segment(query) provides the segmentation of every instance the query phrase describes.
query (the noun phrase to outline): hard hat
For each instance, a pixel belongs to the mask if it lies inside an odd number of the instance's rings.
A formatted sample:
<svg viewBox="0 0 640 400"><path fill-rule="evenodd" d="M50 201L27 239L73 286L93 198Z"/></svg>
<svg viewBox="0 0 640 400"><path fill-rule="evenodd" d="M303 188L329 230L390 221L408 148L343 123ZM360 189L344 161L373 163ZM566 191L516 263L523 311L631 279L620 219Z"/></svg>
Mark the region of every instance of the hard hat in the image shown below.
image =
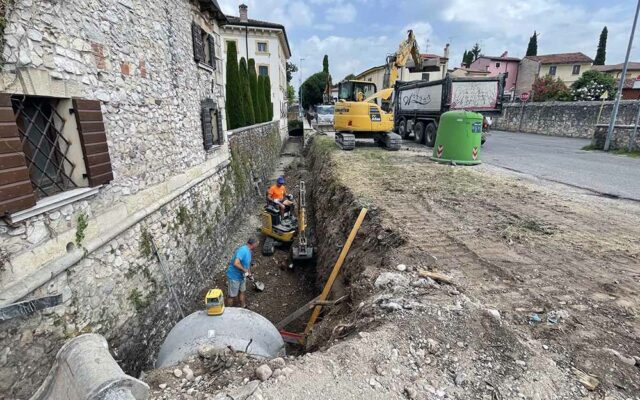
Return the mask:
<svg viewBox="0 0 640 400"><path fill-rule="evenodd" d="M285 180L283 176L279 176L277 179L277 183L280 184L284 184L285 182Z"/></svg>

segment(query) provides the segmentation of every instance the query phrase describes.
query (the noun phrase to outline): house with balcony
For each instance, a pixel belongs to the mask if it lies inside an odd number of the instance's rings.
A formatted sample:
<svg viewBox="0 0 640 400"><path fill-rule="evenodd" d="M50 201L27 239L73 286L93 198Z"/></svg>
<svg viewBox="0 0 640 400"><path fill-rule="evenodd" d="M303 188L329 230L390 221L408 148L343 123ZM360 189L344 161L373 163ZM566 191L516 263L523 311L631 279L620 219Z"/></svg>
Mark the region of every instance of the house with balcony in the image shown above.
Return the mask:
<svg viewBox="0 0 640 400"><path fill-rule="evenodd" d="M519 62L515 93L516 97L525 92L530 92L534 82L537 78L541 78L548 75L562 80L568 86L580 78L581 75L592 68L593 60L581 52L532 56L527 56Z"/></svg>

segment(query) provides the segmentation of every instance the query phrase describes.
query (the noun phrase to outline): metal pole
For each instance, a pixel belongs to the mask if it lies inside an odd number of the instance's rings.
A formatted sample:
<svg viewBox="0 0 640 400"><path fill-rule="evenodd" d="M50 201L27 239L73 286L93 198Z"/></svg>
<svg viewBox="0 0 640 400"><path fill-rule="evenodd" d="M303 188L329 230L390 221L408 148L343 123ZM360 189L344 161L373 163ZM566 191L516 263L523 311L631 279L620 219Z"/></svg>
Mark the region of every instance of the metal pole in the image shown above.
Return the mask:
<svg viewBox="0 0 640 400"><path fill-rule="evenodd" d="M622 95L623 88L629 61L630 53L632 46L634 36L639 12L640 12L640 0L638 0L635 14L630 36L624 64L618 87L618 91L616 97L609 124L608 130L604 147L604 151L608 151L609 149L615 123L619 107L620 100Z"/></svg>
<svg viewBox="0 0 640 400"><path fill-rule="evenodd" d="M638 124L640 123L640 102L638 102L638 111L636 120L632 135L631 136L628 145L628 151L631 152L633 151L635 146L635 142L637 135Z"/></svg>

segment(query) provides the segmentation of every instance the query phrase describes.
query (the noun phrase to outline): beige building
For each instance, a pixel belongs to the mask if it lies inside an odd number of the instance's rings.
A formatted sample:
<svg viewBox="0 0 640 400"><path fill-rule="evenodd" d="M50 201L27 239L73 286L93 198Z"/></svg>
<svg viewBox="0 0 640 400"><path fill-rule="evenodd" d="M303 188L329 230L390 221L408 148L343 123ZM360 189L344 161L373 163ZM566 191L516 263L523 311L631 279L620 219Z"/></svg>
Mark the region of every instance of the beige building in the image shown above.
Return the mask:
<svg viewBox="0 0 640 400"><path fill-rule="evenodd" d="M380 66L376 66L368 69L357 75L355 79L358 80L373 82L376 86L377 90L383 89L384 78L385 72L385 64Z"/></svg>
<svg viewBox="0 0 640 400"><path fill-rule="evenodd" d="M549 75L561 79L568 87L577 80L586 71L590 70L592 67L593 60L582 53L578 52L576 53L566 53L535 56L526 56L520 63L518 70L518 78L516 84L516 95L530 91L536 78L540 78Z"/></svg>
<svg viewBox="0 0 640 400"><path fill-rule="evenodd" d="M592 68L597 71L606 73L613 76L617 80L619 80L623 70L624 64L620 63L621 64L607 65L593 65ZM629 62L625 76L625 80L630 79L637 79L640 75L640 62Z"/></svg>
<svg viewBox="0 0 640 400"><path fill-rule="evenodd" d="M474 69L470 68L466 68L460 67L462 68L455 68L448 73L454 77L482 77L489 76L490 72L486 70Z"/></svg>

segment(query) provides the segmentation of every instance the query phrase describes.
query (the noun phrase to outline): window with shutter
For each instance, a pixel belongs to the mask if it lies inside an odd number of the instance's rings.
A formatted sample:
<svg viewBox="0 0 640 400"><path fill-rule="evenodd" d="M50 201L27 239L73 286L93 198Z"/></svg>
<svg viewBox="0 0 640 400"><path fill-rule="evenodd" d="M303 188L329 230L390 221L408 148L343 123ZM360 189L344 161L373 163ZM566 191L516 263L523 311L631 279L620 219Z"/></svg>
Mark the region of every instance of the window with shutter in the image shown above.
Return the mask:
<svg viewBox="0 0 640 400"><path fill-rule="evenodd" d="M224 136L222 133L222 122L220 113L214 100L210 99L206 99L202 101L201 114L204 150L210 150L213 146L222 144L224 140Z"/></svg>
<svg viewBox="0 0 640 400"><path fill-rule="evenodd" d="M36 198L30 179L29 171L23 150L10 95L0 92L0 215L4 215L35 206Z"/></svg>
<svg viewBox="0 0 640 400"><path fill-rule="evenodd" d="M205 51L203 37L203 33L201 27L194 22L192 24L192 36L193 44L194 60L198 63L205 62Z"/></svg>
<svg viewBox="0 0 640 400"><path fill-rule="evenodd" d="M209 52L209 58L208 63L214 70L216 69L215 52L215 39L212 35L208 35L207 40Z"/></svg>
<svg viewBox="0 0 640 400"><path fill-rule="evenodd" d="M89 181L89 186L93 187L108 183L113 180L113 176L105 130L101 108L101 102L92 100L74 99L73 105L85 163L87 177Z"/></svg>

